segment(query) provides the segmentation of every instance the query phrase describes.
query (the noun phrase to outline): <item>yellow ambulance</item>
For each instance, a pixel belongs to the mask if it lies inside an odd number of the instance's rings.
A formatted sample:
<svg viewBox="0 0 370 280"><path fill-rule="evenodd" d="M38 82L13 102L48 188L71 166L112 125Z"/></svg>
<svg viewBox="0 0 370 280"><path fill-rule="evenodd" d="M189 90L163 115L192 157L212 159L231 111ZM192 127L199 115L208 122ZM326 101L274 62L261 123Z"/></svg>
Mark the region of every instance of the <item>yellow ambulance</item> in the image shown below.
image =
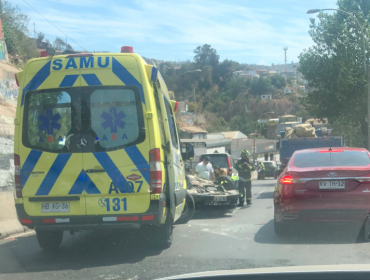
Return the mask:
<svg viewBox="0 0 370 280"><path fill-rule="evenodd" d="M121 53L78 53L55 55L55 50L49 48L41 53L41 57L28 61L23 70L15 75L19 87L19 94L15 122L15 133L14 152L16 207L19 219L22 225L35 229L39 245L45 250L52 250L60 247L64 231L73 231L95 229L125 228L129 229L150 228L155 242L165 248L171 245L173 223L180 218L185 205L186 187L184 160L192 158L194 153L191 145L180 147L174 113L178 104L171 100L166 85L157 68L149 64L140 56L134 53L132 47L121 47Z"/></svg>

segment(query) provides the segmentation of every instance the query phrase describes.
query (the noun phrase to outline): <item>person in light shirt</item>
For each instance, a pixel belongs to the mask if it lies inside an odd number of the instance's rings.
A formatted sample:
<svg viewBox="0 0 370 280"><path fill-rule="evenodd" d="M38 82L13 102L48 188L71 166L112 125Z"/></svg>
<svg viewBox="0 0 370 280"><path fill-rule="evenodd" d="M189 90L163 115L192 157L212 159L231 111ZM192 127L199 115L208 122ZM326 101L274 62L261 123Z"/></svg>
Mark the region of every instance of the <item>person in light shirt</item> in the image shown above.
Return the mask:
<svg viewBox="0 0 370 280"><path fill-rule="evenodd" d="M198 163L197 167L196 165L195 173L197 176L207 180L214 180L214 171L211 163L210 162L210 158L207 156L205 156L202 162Z"/></svg>

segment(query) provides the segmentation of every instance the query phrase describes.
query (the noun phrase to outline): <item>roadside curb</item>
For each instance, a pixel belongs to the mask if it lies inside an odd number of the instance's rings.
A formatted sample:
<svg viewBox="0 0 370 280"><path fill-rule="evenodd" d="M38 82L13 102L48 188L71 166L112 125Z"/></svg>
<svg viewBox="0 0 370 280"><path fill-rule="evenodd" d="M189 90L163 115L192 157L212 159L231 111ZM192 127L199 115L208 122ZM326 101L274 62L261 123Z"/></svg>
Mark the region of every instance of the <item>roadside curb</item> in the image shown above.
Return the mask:
<svg viewBox="0 0 370 280"><path fill-rule="evenodd" d="M18 220L12 219L14 220L11 220L0 222L0 240L10 236L17 233L21 233L26 231L26 229L20 224Z"/></svg>
<svg viewBox="0 0 370 280"><path fill-rule="evenodd" d="M12 234L24 232L25 230L18 220L17 213L16 213L14 197L13 192L0 192L0 239L5 238Z"/></svg>

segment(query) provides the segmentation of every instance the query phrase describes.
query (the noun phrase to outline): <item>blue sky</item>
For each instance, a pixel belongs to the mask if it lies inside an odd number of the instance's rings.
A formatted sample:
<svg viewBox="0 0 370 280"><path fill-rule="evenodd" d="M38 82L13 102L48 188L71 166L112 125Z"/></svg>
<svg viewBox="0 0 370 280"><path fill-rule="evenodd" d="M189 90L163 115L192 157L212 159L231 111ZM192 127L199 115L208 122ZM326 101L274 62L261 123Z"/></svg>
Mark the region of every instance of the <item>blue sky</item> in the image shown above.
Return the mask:
<svg viewBox="0 0 370 280"><path fill-rule="evenodd" d="M309 27L309 18L316 15L307 15L306 10L314 8L336 8L336 0L253 0L235 1L185 0L181 1L149 0L143 1L119 0L24 0L84 48L89 51L104 51L119 52L121 46L126 45L133 46L135 52L149 58L176 61L193 60L193 51L198 45L209 44L218 51L221 60L230 59L244 63L254 63L267 65L284 63L284 56L283 47L288 47L288 62L297 62L299 54L306 48L310 47L313 43L308 33ZM22 11L29 14L30 20L29 30L33 29L34 22L37 30L46 34L46 38L52 42L56 36L65 37L61 32L56 29L33 10L22 0L12 0L11 2L18 5ZM67 40L76 50L82 49L74 43Z"/></svg>

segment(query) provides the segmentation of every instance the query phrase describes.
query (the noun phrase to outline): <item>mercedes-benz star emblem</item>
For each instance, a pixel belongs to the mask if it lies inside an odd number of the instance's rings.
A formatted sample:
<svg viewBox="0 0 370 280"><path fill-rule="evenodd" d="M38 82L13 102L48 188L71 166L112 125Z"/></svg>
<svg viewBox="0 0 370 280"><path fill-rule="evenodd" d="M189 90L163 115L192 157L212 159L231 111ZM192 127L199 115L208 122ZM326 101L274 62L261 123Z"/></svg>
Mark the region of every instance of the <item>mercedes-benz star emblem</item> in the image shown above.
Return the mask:
<svg viewBox="0 0 370 280"><path fill-rule="evenodd" d="M77 142L77 147L81 149L83 149L87 147L87 140L83 138L80 138Z"/></svg>
<svg viewBox="0 0 370 280"><path fill-rule="evenodd" d="M335 172L329 172L328 175L329 177L333 177L337 176L337 173Z"/></svg>

